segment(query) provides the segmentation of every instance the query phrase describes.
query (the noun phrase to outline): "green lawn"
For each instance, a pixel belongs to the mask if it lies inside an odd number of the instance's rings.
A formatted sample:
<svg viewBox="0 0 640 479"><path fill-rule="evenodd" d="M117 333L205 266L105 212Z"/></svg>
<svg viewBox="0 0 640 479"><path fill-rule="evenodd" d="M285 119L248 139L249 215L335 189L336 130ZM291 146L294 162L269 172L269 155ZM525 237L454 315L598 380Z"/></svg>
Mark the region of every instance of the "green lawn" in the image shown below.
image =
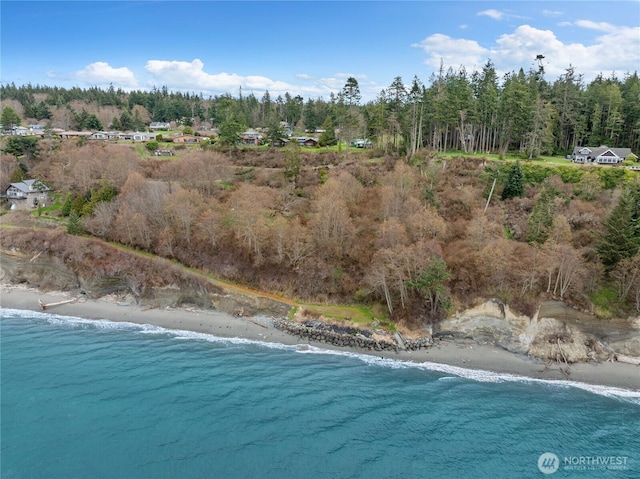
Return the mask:
<svg viewBox="0 0 640 479"><path fill-rule="evenodd" d="M520 155L509 153L505 156L499 154L467 153L460 151L450 151L442 153L438 153L437 156L442 158L446 158L469 157L486 159L490 161L518 161L544 165L561 166L570 166L568 165L581 166L568 160L563 156L542 156L538 158L530 160L522 158Z"/></svg>

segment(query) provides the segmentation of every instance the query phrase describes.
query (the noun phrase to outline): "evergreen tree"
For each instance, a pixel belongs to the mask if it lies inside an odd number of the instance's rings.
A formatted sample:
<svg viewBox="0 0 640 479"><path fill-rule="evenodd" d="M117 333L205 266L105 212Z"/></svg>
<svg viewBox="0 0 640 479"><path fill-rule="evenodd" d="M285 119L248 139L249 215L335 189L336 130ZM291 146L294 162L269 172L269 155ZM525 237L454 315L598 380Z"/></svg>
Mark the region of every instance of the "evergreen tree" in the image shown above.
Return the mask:
<svg viewBox="0 0 640 479"><path fill-rule="evenodd" d="M285 132L283 127L276 113L272 112L269 117L267 121L267 126L266 139L268 143L272 146L277 142L281 140L285 137Z"/></svg>
<svg viewBox="0 0 640 479"><path fill-rule="evenodd" d="M346 82L344 86L342 91L342 95L347 106L358 105L361 99L361 95L358 82L354 77L349 77Z"/></svg>
<svg viewBox="0 0 640 479"><path fill-rule="evenodd" d="M90 114L87 119L85 124L85 128L88 130L95 131L101 131L103 130L103 126L102 124L95 114Z"/></svg>
<svg viewBox="0 0 640 479"><path fill-rule="evenodd" d="M562 76L554 83L552 91L552 102L558 113L558 123L556 129L556 148L566 153L570 153L573 146L579 144L578 141L581 115L580 110L582 83L582 77L576 74L574 67L570 66Z"/></svg>
<svg viewBox="0 0 640 479"><path fill-rule="evenodd" d="M632 257L640 254L640 182L626 188L620 196L616 205L604 222L604 229L597 247L597 252L606 269L611 270L623 259Z"/></svg>
<svg viewBox="0 0 640 479"><path fill-rule="evenodd" d="M241 133L243 130L243 125L232 117L221 124L219 130L218 143L229 147L229 155L231 156L232 147L233 149L241 142Z"/></svg>
<svg viewBox="0 0 640 479"><path fill-rule="evenodd" d="M434 256L430 261L426 267L415 281L408 281L407 286L419 292L429 306L430 319L438 319L450 308L450 302L447 296L446 288L446 284L452 275L443 259Z"/></svg>
<svg viewBox="0 0 640 479"><path fill-rule="evenodd" d="M145 123L140 116L140 112L136 109L133 116L132 121L132 129L136 131L143 131L145 128ZM101 125L99 129L102 129Z"/></svg>
<svg viewBox="0 0 640 479"><path fill-rule="evenodd" d="M34 159L38 157L40 150L38 143L38 138L31 136L10 136L7 140L5 148L3 151L16 157L16 159L23 155L27 159Z"/></svg>
<svg viewBox="0 0 640 479"><path fill-rule="evenodd" d="M81 217L75 212L70 212L69 219L67 225L67 233L73 235L81 235L85 233Z"/></svg>
<svg viewBox="0 0 640 479"><path fill-rule="evenodd" d="M62 216L66 217L70 215L72 210L73 202L73 198L71 194L68 194L62 206L61 211Z"/></svg>
<svg viewBox="0 0 640 479"><path fill-rule="evenodd" d="M391 135L393 147L398 150L404 142L403 134L405 121L405 109L407 98L407 92L401 77L397 76L386 90L385 95L389 114L387 114L388 119L389 133Z"/></svg>
<svg viewBox="0 0 640 479"><path fill-rule="evenodd" d="M475 141L477 150L488 152L494 149L498 134L496 120L497 122L498 97L499 93L496 70L494 66L489 60L483 68L482 72L473 75L473 80L474 96L477 100L476 105L477 110L475 116L479 123Z"/></svg>
<svg viewBox="0 0 640 479"><path fill-rule="evenodd" d="M518 73L513 73L506 76L503 92L500 96L499 105L499 114L501 126L501 148L504 155L511 147L520 148L526 133L531 130L532 110L532 103L531 92L524 73L521 68Z"/></svg>
<svg viewBox="0 0 640 479"><path fill-rule="evenodd" d="M332 146L337 144L337 139L335 135L335 127L331 117L327 117L325 121L322 126L323 131L320 135L318 141L319 146L325 147L326 146Z"/></svg>
<svg viewBox="0 0 640 479"><path fill-rule="evenodd" d="M21 122L20 117L14 109L8 106L5 106L2 111L0 118L0 122L4 130L10 130L14 126L19 126Z"/></svg>
<svg viewBox="0 0 640 479"><path fill-rule="evenodd" d="M47 104L43 101L42 101L36 105L34 113L35 113L34 117L38 120L46 119L50 119L52 118L52 114Z"/></svg>
<svg viewBox="0 0 640 479"><path fill-rule="evenodd" d="M623 97L622 112L624 120L624 126L625 132L622 139L631 150L637 153L640 149L640 79L636 71L634 74L627 77L621 88Z"/></svg>
<svg viewBox="0 0 640 479"><path fill-rule="evenodd" d="M285 119L289 125L295 126L301 118L303 109L304 99L299 95L292 98L287 92L285 95L284 111L284 115Z"/></svg>
<svg viewBox="0 0 640 479"><path fill-rule="evenodd" d="M285 162L284 175L287 180L293 183L294 189L297 188L297 185L300 173L302 162L301 151L300 145L296 141L292 141L287 149L285 153Z"/></svg>
<svg viewBox="0 0 640 479"><path fill-rule="evenodd" d="M315 103L312 99L308 99L304 107L303 116L305 130L312 132L315 132L319 124L317 115L316 110Z"/></svg>
<svg viewBox="0 0 640 479"><path fill-rule="evenodd" d="M507 182L502 192L501 200L517 197L522 197L524 194L524 183L523 174L518 160L511 166L508 177Z"/></svg>
<svg viewBox="0 0 640 479"><path fill-rule="evenodd" d="M547 239L551 228L553 224L553 220L555 212L554 201L554 193L544 186L536 201L533 211L527 220L528 225L527 242L544 243Z"/></svg>
<svg viewBox="0 0 640 479"><path fill-rule="evenodd" d="M29 178L27 174L24 170L23 168L17 167L19 168L15 168L11 175L10 180L11 183L16 183L21 182Z"/></svg>

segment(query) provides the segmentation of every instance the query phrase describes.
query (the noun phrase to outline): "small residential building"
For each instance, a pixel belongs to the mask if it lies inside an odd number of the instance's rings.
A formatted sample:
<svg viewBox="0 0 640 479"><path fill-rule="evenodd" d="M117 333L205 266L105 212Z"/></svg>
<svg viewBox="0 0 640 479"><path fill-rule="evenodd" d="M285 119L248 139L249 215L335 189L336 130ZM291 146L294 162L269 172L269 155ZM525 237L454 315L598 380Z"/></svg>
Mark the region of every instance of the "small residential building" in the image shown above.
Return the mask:
<svg viewBox="0 0 640 479"><path fill-rule="evenodd" d="M152 122L149 127L149 129L154 130L169 130L171 129L170 124L171 123L165 122Z"/></svg>
<svg viewBox="0 0 640 479"><path fill-rule="evenodd" d="M243 145L252 145L256 146L260 145L263 138L262 134L252 129L245 131L241 136Z"/></svg>
<svg viewBox="0 0 640 479"><path fill-rule="evenodd" d="M83 137L88 138L94 133L90 131L63 131L58 133L62 139L68 139L79 138Z"/></svg>
<svg viewBox="0 0 640 479"><path fill-rule="evenodd" d="M52 190L40 180L35 179L23 180L25 181L10 184L3 196L12 204L12 208L17 209L31 208L43 205L48 201L48 193Z"/></svg>
<svg viewBox="0 0 640 479"><path fill-rule="evenodd" d="M27 136L31 134L29 128L20 126L14 126L11 131L11 134L17 136Z"/></svg>
<svg viewBox="0 0 640 479"><path fill-rule="evenodd" d="M309 147L317 147L318 145L318 140L317 138L309 137L298 137L297 140L300 146Z"/></svg>
<svg viewBox="0 0 640 479"><path fill-rule="evenodd" d="M102 140L106 141L109 140L109 133L107 132L95 132L89 136L88 139L91 140Z"/></svg>
<svg viewBox="0 0 640 479"><path fill-rule="evenodd" d="M373 145L371 141L367 139L358 139L351 141L350 145L357 148L366 148L368 149L373 147Z"/></svg>
<svg viewBox="0 0 640 479"><path fill-rule="evenodd" d="M617 165L623 162L627 157L632 155L631 148L611 148L603 145L599 147L575 147L571 156L574 163L591 164Z"/></svg>
<svg viewBox="0 0 640 479"><path fill-rule="evenodd" d="M134 132L132 137L133 141L142 141L144 142L149 141L155 139L155 135L154 133L142 132Z"/></svg>
<svg viewBox="0 0 640 479"><path fill-rule="evenodd" d="M202 137L191 135L181 135L173 139L174 144L175 143L188 144L193 144L200 143L206 137Z"/></svg>

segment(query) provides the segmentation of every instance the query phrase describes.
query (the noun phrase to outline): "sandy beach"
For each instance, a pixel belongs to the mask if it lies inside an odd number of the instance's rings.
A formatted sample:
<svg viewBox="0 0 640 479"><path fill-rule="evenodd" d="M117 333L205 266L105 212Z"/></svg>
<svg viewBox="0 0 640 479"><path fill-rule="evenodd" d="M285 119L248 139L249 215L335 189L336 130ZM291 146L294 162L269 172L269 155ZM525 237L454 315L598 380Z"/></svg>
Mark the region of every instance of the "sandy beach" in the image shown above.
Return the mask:
<svg viewBox="0 0 640 479"><path fill-rule="evenodd" d="M538 379L572 381L640 391L640 366L621 363L584 363L570 365L568 377L556 366L547 369L545 363L517 355L496 347L471 342L437 341L430 349L411 352L388 353L377 353L357 349L353 352L391 359L419 362L431 362L468 369L497 372ZM98 320L102 319L154 325L169 329L193 331L228 338L241 338L292 345L299 344L310 344L321 348L346 351L350 350L322 343L309 342L276 329L266 317L235 317L223 312L208 310L166 308L162 309L145 308L107 298L92 300L80 298L76 302L54 306L47 309L48 313ZM67 293L61 292L44 293L18 286L5 284L0 287L0 308L40 311L39 300L46 304L75 299Z"/></svg>

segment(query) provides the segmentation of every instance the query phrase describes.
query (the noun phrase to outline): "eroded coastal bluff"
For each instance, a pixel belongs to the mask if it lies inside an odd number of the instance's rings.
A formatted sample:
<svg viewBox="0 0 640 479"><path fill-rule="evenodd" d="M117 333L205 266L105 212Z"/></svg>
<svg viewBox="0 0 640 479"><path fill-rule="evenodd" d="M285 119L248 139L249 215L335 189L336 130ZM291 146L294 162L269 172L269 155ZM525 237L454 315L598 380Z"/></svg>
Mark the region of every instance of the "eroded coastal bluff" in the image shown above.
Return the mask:
<svg viewBox="0 0 640 479"><path fill-rule="evenodd" d="M550 300L543 302L533 316L520 315L498 300L489 299L473 308L458 312L436 325L420 331L388 331L384 328L364 328L308 315L301 307L295 315L290 314L294 304L284 299L213 283L194 273L185 271L168 261L130 255L127 270L110 270L108 257L103 254L82 256L82 261L60 257L35 249L31 251L3 248L0 254L0 281L6 284L23 285L43 291L65 291L73 296L96 299L115 294L129 299L138 306L147 308L188 307L205 310L216 310L238 316L250 317L260 315L274 318L273 326L296 337L335 346L375 351L414 351L431 347L438 340L466 341L484 345L492 345L516 354L564 364L615 361L635 363L640 356L640 318L599 319L588 313L579 311L560 301Z"/></svg>

